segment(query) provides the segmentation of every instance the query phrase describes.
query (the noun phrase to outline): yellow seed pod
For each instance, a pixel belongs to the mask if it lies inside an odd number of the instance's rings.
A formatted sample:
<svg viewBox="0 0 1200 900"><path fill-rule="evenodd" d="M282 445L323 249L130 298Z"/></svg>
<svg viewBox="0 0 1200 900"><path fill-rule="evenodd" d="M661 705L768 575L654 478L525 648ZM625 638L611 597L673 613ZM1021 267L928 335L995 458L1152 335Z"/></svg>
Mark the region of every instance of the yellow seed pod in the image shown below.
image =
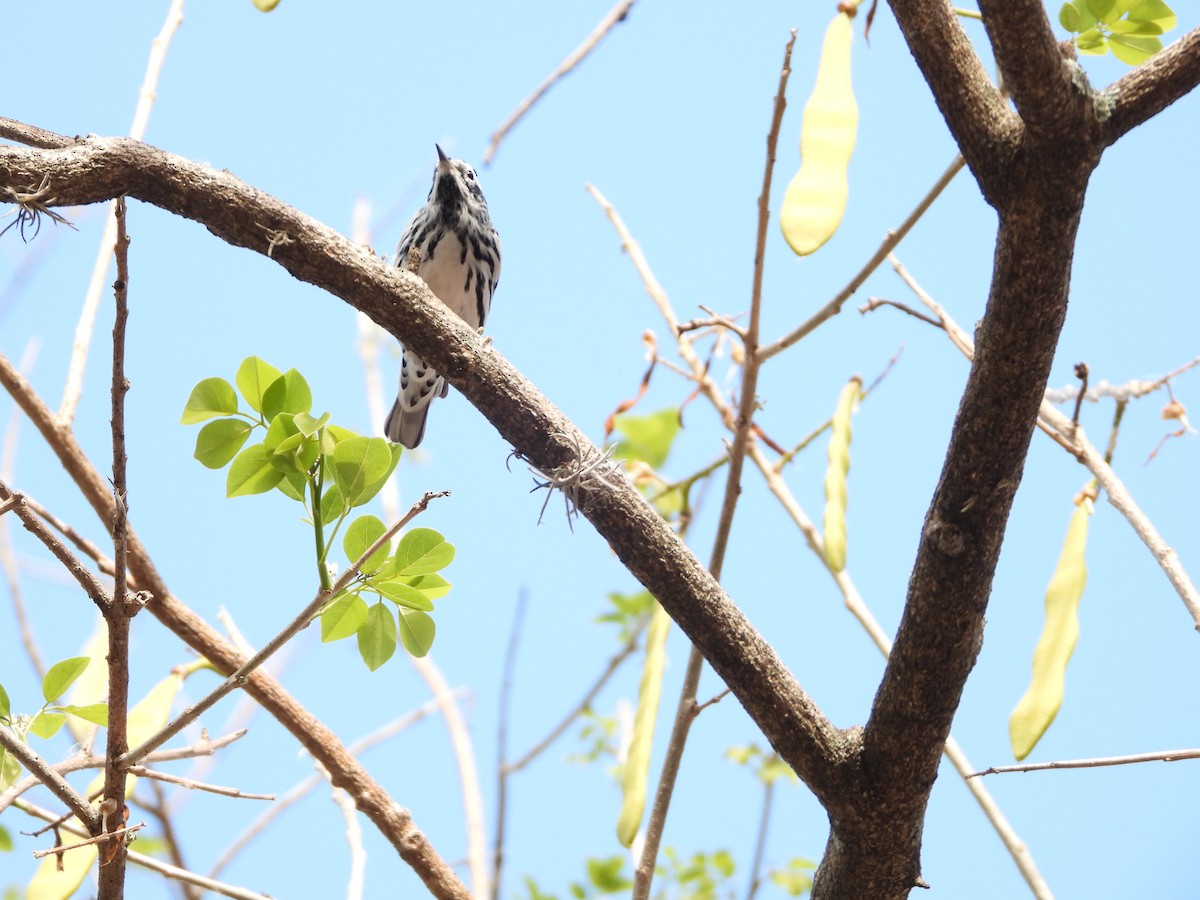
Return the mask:
<svg viewBox="0 0 1200 900"><path fill-rule="evenodd" d="M1093 501L1085 495L1078 503L1070 521L1058 564L1045 593L1045 624L1034 653L1032 680L1026 692L1012 712L1009 723L1010 741L1015 758L1020 761L1030 753L1057 715L1063 698L1065 671L1075 646L1079 631L1078 608L1087 580L1085 553L1089 517L1093 508Z"/></svg>
<svg viewBox="0 0 1200 900"><path fill-rule="evenodd" d="M851 82L851 15L840 11L827 28L814 90L804 109L800 143L801 167L786 189L780 217L782 231L789 245L797 255L805 256L819 249L835 232L844 214L848 197L847 168L855 145L858 113Z"/></svg>
<svg viewBox="0 0 1200 900"><path fill-rule="evenodd" d="M647 630L645 660L639 688L638 705L634 720L632 735L622 774L622 803L617 825L617 836L623 846L630 847L636 837L644 811L654 727L660 699L665 658L665 645L671 619L656 601Z"/></svg>
<svg viewBox="0 0 1200 900"><path fill-rule="evenodd" d="M845 568L847 547L846 513L848 497L847 488L847 476L850 468L851 418L861 396L861 378L854 376L842 390L832 422L832 432L828 450L828 465L825 479L824 546L826 563L832 572L840 572Z"/></svg>

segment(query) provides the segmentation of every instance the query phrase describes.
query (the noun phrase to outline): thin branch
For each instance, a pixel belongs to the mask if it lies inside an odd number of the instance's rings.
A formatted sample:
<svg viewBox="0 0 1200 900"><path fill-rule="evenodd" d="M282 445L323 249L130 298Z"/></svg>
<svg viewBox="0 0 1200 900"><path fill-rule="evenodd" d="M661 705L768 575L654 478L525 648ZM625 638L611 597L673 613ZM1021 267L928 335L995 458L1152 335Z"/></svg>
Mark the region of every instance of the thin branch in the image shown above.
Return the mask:
<svg viewBox="0 0 1200 900"><path fill-rule="evenodd" d="M274 801L276 798L274 794L261 794L245 792L235 788L210 784L148 768L141 765L130 766L128 770L133 775L184 787L188 789L201 791L239 799Z"/></svg>
<svg viewBox="0 0 1200 900"><path fill-rule="evenodd" d="M128 851L128 861L148 870L176 880L202 888L235 900L273 900L268 895L216 881L165 863L135 851ZM19 806L24 812L47 821L56 821L58 817L53 813L25 801L20 801ZM59 827L73 834L83 834L69 823L64 823Z"/></svg>
<svg viewBox="0 0 1200 900"><path fill-rule="evenodd" d="M447 491L427 493L412 506L408 513L371 544L367 549L337 580L329 591L319 590L313 600L280 632L227 678L222 684L138 746L125 754L118 762L123 766L133 765L185 728L226 695L246 683L248 676L279 649L310 624L313 618L330 599L344 589L357 577L361 567L373 554L386 544L415 517L425 510L431 500L447 496Z"/></svg>
<svg viewBox="0 0 1200 900"><path fill-rule="evenodd" d="M762 286L768 224L770 216L770 200L778 137L786 104L786 90L791 70L791 57L797 30L792 29L786 45L766 141L766 156L761 190L758 200L758 223L755 246L749 321L742 336L744 355L741 394L731 447L723 500L708 568L714 580L720 581L736 508L742 491L741 480L747 448L752 440L751 433L757 396L758 373L762 360L758 353L762 298ZM693 644L690 651L682 689L664 759L653 807L644 832L644 842L635 871L633 900L648 900L661 840L680 763L691 726L699 710L696 694L704 660L701 651Z"/></svg>
<svg viewBox="0 0 1200 900"><path fill-rule="evenodd" d="M21 521L25 528L43 543L76 580L96 605L103 611L111 605L111 597L97 579L83 564L27 507L24 496L14 490L0 479L0 500L14 500L12 511Z"/></svg>
<svg viewBox="0 0 1200 900"><path fill-rule="evenodd" d="M111 577L115 574L115 564L111 557L102 552L98 546L66 522L59 518L33 497L22 495L25 503L38 517L72 543L77 549L96 563L98 571ZM136 588L136 581L130 581L130 586Z"/></svg>
<svg viewBox="0 0 1200 900"><path fill-rule="evenodd" d="M814 330L822 323L840 312L841 308L898 245L962 168L965 164L962 156L958 155L908 216L897 229L888 232L880 246L854 277L824 306L803 323L777 340L760 348L757 356L763 361L789 348Z"/></svg>
<svg viewBox="0 0 1200 900"><path fill-rule="evenodd" d="M60 423L68 425L72 422L82 393L84 372L100 300L117 237L116 200L110 205L96 259L76 330L74 344L63 395L58 414ZM157 91L157 84L171 39L183 19L184 0L173 0L159 34L153 41L129 136L136 140L143 140Z"/></svg>
<svg viewBox="0 0 1200 900"><path fill-rule="evenodd" d="M1111 145L1127 132L1142 124L1194 89L1200 82L1200 28L1198 26L1143 63L1135 67L1103 91L1100 98L1101 105L1106 101L1112 110L1101 123L1105 145Z"/></svg>
<svg viewBox="0 0 1200 900"><path fill-rule="evenodd" d="M121 826L111 831L67 845L59 845L49 849L36 851L32 854L35 859L40 859L48 856L61 854L68 851L111 841L120 838L124 841L127 835L133 834L145 827L145 822L131 826Z"/></svg>
<svg viewBox="0 0 1200 900"><path fill-rule="evenodd" d="M4 571L22 646L40 682L44 677L47 670L41 656L31 622L26 611L21 588L19 564L13 551L8 524L8 520L0 520L0 566ZM0 482L11 482L15 465L21 416L19 408L14 405L5 432L2 457L0 461ZM28 374L32 369L39 345L36 339L28 342L18 367L22 373ZM6 511L17 503L16 499L11 497L0 505L0 510Z"/></svg>
<svg viewBox="0 0 1200 900"><path fill-rule="evenodd" d="M204 739L190 746L168 750L158 750L146 757L146 761L152 763L173 761L213 755L217 751L243 737L247 732L243 730L233 732L215 740ZM88 769L96 769L105 767L107 759L105 755L97 755L88 750L82 750L65 761L55 764L51 768L60 775L64 776L72 772ZM21 795L42 783L38 777L31 775L16 782L0 794L0 812L16 802Z"/></svg>
<svg viewBox="0 0 1200 900"><path fill-rule="evenodd" d="M111 531L114 544L114 599L104 611L107 628L107 647L108 719L104 798L116 806L114 822L124 822L126 769L117 762L128 749L129 642L131 618L140 607L125 602L128 553L128 520L127 463L125 433L125 396L129 388L124 366L125 344L128 309L127 297L129 276L128 255L129 240L126 229L126 206L124 198L117 198L113 208L116 231L114 246L117 274L114 285L115 309L113 334L111 401L111 432L113 456L113 519ZM115 851L101 868L99 879L100 898L123 896L125 873L125 841L113 843Z"/></svg>
<svg viewBox="0 0 1200 900"><path fill-rule="evenodd" d="M0 725L0 746L18 760L39 782L45 786L69 808L87 827L90 833L96 833L100 827L100 816L87 800L81 795L52 767L30 748L7 727Z"/></svg>
<svg viewBox="0 0 1200 900"><path fill-rule="evenodd" d="M365 876L366 857L361 826L357 817L357 811L353 799L347 792L333 784L331 776L324 768L318 765L319 772L329 780L331 787L331 798L342 814L344 823L350 858L350 872L345 895L348 900L362 900Z"/></svg>
<svg viewBox="0 0 1200 900"><path fill-rule="evenodd" d="M276 818L326 780L324 775L317 773L305 778L287 791L255 820L224 850L207 874L214 879L250 842L267 828ZM440 707L438 699L434 697L414 710L388 723L349 745L348 751L356 756L360 756L368 750L438 711ZM454 693L458 696L465 692L460 689ZM147 759L152 760L156 754L151 754Z"/></svg>
<svg viewBox="0 0 1200 900"><path fill-rule="evenodd" d="M755 840L753 860L750 869L750 881L747 889L746 900L754 900L762 881L761 871L770 820L775 781L770 780L765 782L762 809L760 815L759 825Z"/></svg>
<svg viewBox="0 0 1200 900"><path fill-rule="evenodd" d="M503 139L514 126L520 121L551 87L568 74L593 51L615 26L625 20L635 0L620 0L581 44L564 59L558 66L516 109L497 129L492 135L483 156L483 165L490 165Z"/></svg>
<svg viewBox="0 0 1200 900"><path fill-rule="evenodd" d="M504 855L508 777L510 773L507 762L508 744L508 729L511 706L512 677L528 602L528 590L522 589L519 593L502 668L497 729L497 794L493 849L493 863L491 883L491 900L499 900Z"/></svg>
<svg viewBox="0 0 1200 900"><path fill-rule="evenodd" d="M1184 749L1178 750L1151 752L1121 756L1057 761L992 767L971 773L968 777L973 778L994 774L1041 771L1081 768L1092 768L1156 762L1171 762L1183 760L1200 759L1200 749Z"/></svg>
<svg viewBox="0 0 1200 900"><path fill-rule="evenodd" d="M937 319L912 308L902 303L883 298L870 297L867 303L859 308L860 314L865 314L885 306L891 307L919 320L938 328L942 328L942 323Z"/></svg>

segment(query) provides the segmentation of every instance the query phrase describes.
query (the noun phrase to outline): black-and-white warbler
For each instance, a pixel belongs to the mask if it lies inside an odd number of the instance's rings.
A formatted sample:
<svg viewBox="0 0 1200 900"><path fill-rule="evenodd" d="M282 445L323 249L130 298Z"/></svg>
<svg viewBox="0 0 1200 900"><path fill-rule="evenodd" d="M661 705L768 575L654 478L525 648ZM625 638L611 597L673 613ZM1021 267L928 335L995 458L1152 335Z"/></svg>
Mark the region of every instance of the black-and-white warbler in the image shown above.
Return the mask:
<svg viewBox="0 0 1200 900"><path fill-rule="evenodd" d="M421 258L417 272L435 295L452 311L477 330L485 324L501 269L500 243L474 170L464 161L450 158L436 145L438 161L427 203L410 221L397 247L396 265L405 266L410 248L418 248ZM448 386L443 378L410 349L402 347L399 395L384 425L387 438L414 449L424 436L429 406L435 396L446 396Z"/></svg>

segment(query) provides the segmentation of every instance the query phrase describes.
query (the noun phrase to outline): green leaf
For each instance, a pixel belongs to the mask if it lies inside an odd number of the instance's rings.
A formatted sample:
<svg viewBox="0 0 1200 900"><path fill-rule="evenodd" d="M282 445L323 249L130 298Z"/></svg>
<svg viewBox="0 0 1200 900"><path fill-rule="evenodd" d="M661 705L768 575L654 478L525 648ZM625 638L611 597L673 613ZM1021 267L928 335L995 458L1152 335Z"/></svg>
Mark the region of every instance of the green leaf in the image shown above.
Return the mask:
<svg viewBox="0 0 1200 900"><path fill-rule="evenodd" d="M326 412L319 418L314 418L310 415L306 413L297 413L294 417L293 421L299 431L307 437L312 437L330 420L331 416L330 412Z"/></svg>
<svg viewBox="0 0 1200 900"><path fill-rule="evenodd" d="M343 538L343 548L348 560L352 563L358 560L367 549L387 531L387 527L382 520L373 515L364 515L355 519L348 528ZM359 571L370 574L379 570L387 560L390 548L385 542L363 565Z"/></svg>
<svg viewBox="0 0 1200 900"><path fill-rule="evenodd" d="M13 844L11 836L7 830L2 826L0 826L0 852L12 852L13 848Z"/></svg>
<svg viewBox="0 0 1200 900"><path fill-rule="evenodd" d="M84 672L91 660L86 656L65 659L54 664L45 675L42 682L42 690L43 696L47 702L52 702L61 697Z"/></svg>
<svg viewBox="0 0 1200 900"><path fill-rule="evenodd" d="M1176 15L1170 6L1162 0L1141 0L1133 5L1128 14L1129 21L1153 22L1158 25L1164 33L1175 28L1177 23Z"/></svg>
<svg viewBox="0 0 1200 900"><path fill-rule="evenodd" d="M232 418L223 418L206 424L200 431L197 437L194 457L204 466L211 469L218 469L223 467L233 459L244 444L252 430L252 425L244 420Z"/></svg>
<svg viewBox="0 0 1200 900"><path fill-rule="evenodd" d="M1108 50L1108 43L1105 37L1101 36L1096 38L1085 41L1082 37L1076 39L1076 47L1079 52L1089 55L1102 56L1107 54Z"/></svg>
<svg viewBox="0 0 1200 900"><path fill-rule="evenodd" d="M452 585L443 577L435 573L408 578L407 583L413 588L431 600L439 599L450 592Z"/></svg>
<svg viewBox="0 0 1200 900"><path fill-rule="evenodd" d="M294 368L287 371L268 386L262 397L262 413L266 419L271 420L281 413L310 413L312 404L312 396L310 388L301 374Z"/></svg>
<svg viewBox="0 0 1200 900"><path fill-rule="evenodd" d="M434 573L448 566L454 559L455 549L439 532L428 528L415 528L404 534L396 550L393 575L406 576Z"/></svg>
<svg viewBox="0 0 1200 900"><path fill-rule="evenodd" d="M271 419L263 443L266 448L272 452L286 439L300 433L299 429L294 420L294 415L280 414Z"/></svg>
<svg viewBox="0 0 1200 900"><path fill-rule="evenodd" d="M426 595L401 580L390 580L379 582L371 582L371 586L385 596L400 605L409 609L428 612L434 610L434 605Z"/></svg>
<svg viewBox="0 0 1200 900"><path fill-rule="evenodd" d="M22 768L18 760L11 754L2 748L0 748L0 791L6 790L21 776Z"/></svg>
<svg viewBox="0 0 1200 900"><path fill-rule="evenodd" d="M1163 45L1159 37L1151 37L1129 36L1114 34L1109 36L1108 42L1113 55L1128 65L1134 66L1140 64L1161 50Z"/></svg>
<svg viewBox="0 0 1200 900"><path fill-rule="evenodd" d="M368 610L366 602L356 593L346 593L333 601L321 615L321 638L323 642L333 642L356 634L367 620Z"/></svg>
<svg viewBox="0 0 1200 900"><path fill-rule="evenodd" d="M236 383L239 390L246 399L249 406L256 412L263 412L263 397L268 387L281 377L281 371L254 355L243 360L236 373Z"/></svg>
<svg viewBox="0 0 1200 900"><path fill-rule="evenodd" d="M187 401L181 417L181 424L195 424L215 417L231 415L237 413L237 398L233 388L225 379L213 377L200 381L193 389Z"/></svg>
<svg viewBox="0 0 1200 900"><path fill-rule="evenodd" d="M59 707L59 710L65 713L85 720L99 726L108 727L108 703L95 703L83 705L67 705Z"/></svg>
<svg viewBox="0 0 1200 900"><path fill-rule="evenodd" d="M618 443L614 454L617 458L642 460L653 469L661 468L667 458L673 441L680 430L679 411L673 407L644 416L618 415L615 420L615 429L624 436Z"/></svg>
<svg viewBox="0 0 1200 900"><path fill-rule="evenodd" d="M263 493L270 490L280 483L285 474L271 464L269 454L264 444L259 443L243 450L233 461L228 472L226 489L228 498Z"/></svg>
<svg viewBox="0 0 1200 900"><path fill-rule="evenodd" d="M400 609L400 636L406 650L415 657L424 657L429 651L434 641L436 629L433 619L423 612Z"/></svg>
<svg viewBox="0 0 1200 900"><path fill-rule="evenodd" d="M1116 10L1117 5L1116 0L1085 0L1085 7L1090 14L1102 21Z"/></svg>
<svg viewBox="0 0 1200 900"><path fill-rule="evenodd" d="M1076 34L1083 30L1079 10L1071 3L1064 3L1059 12L1059 21L1063 28L1069 32Z"/></svg>
<svg viewBox="0 0 1200 900"><path fill-rule="evenodd" d="M309 437L299 432L282 440L270 454L270 464L283 473L308 473L319 456L319 443L317 439Z"/></svg>
<svg viewBox="0 0 1200 900"><path fill-rule="evenodd" d="M57 733L65 722L66 718L62 713L51 710L43 710L34 717L30 724L29 730L38 737L44 739L50 739Z"/></svg>
<svg viewBox="0 0 1200 900"><path fill-rule="evenodd" d="M1157 36L1163 34L1163 29L1157 22L1151 21L1120 20L1110 25L1110 30L1113 35L1124 35Z"/></svg>
<svg viewBox="0 0 1200 900"><path fill-rule="evenodd" d="M617 855L603 859L589 858L586 863L588 876L593 885L602 893L615 893L627 890L633 886L633 882L621 873L627 858L621 855Z"/></svg>
<svg viewBox="0 0 1200 900"><path fill-rule="evenodd" d="M308 486L308 481L304 474L295 472L284 473L284 478L275 486L279 491L289 498L301 503L306 503L306 493Z"/></svg>
<svg viewBox="0 0 1200 900"><path fill-rule="evenodd" d="M348 511L340 489L336 484L327 483L322 494L321 505L322 521L328 523L338 519Z"/></svg>
<svg viewBox="0 0 1200 900"><path fill-rule="evenodd" d="M11 710L9 698L3 686L4 685L0 685L0 721L8 721L11 717Z"/></svg>
<svg viewBox="0 0 1200 900"><path fill-rule="evenodd" d="M390 659L396 649L396 622L390 608L378 602L369 608L366 619L357 632L358 648L364 662L371 671L375 671Z"/></svg>
<svg viewBox="0 0 1200 900"><path fill-rule="evenodd" d="M367 502L377 493L390 474L394 464L389 442L382 438L355 437L338 441L332 453L333 472L336 484L340 487L348 506L352 508Z"/></svg>

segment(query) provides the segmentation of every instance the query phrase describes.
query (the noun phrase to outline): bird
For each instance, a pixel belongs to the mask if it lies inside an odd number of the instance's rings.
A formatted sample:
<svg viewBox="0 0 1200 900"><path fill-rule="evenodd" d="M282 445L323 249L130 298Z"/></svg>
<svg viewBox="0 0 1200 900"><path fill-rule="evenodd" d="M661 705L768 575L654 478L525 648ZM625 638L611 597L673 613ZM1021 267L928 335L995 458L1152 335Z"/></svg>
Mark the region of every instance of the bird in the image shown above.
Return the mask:
<svg viewBox="0 0 1200 900"><path fill-rule="evenodd" d="M405 267L410 249L420 250L420 261L416 272L443 303L470 326L481 331L487 317L501 271L501 249L476 172L466 161L451 158L435 143L438 159L426 205L413 216L397 246L395 265ZM411 450L423 440L430 403L436 396L445 397L448 391L447 381L412 350L401 345L401 365L398 396L383 426L387 438Z"/></svg>

